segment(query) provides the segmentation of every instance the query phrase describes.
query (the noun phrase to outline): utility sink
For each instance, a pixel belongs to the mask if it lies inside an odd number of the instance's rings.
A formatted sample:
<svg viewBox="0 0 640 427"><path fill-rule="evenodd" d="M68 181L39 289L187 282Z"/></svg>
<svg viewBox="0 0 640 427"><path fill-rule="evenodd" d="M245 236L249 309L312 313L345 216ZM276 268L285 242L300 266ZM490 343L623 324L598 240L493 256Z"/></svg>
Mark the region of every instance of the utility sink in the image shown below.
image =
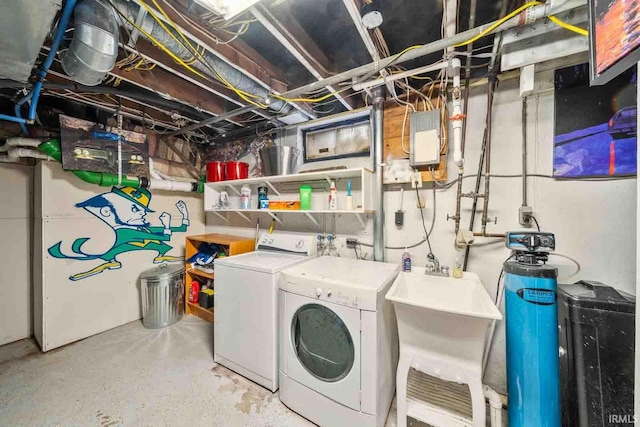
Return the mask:
<svg viewBox="0 0 640 427"><path fill-rule="evenodd" d="M423 270L418 272L400 273L385 298L393 302L397 318L401 353L429 354L431 359L446 361L451 360L481 369L485 338L488 327L493 320L501 320L502 316L485 289L479 277L473 273L465 272L462 279L425 275Z"/></svg>

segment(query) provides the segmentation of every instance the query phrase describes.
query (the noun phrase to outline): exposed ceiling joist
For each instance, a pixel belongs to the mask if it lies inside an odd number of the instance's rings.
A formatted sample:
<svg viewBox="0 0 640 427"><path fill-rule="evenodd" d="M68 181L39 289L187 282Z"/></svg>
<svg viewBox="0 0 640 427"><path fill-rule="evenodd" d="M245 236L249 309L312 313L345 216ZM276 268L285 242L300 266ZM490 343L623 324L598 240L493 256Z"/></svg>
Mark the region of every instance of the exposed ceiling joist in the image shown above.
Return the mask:
<svg viewBox="0 0 640 427"><path fill-rule="evenodd" d="M218 57L266 88L279 93L287 90L287 86L284 80L275 67L254 51L253 57L249 57L239 50L229 44L216 43L216 38L212 37L208 30L204 31L184 18L188 8L189 2L180 0L169 2L165 0L159 0L160 4L169 17L180 27L182 32L188 37L192 39ZM158 12L159 18L165 20L163 16ZM173 4L180 5L178 10ZM278 78L275 77L276 73L280 75ZM180 12L177 14L174 8ZM136 3L140 4L138 0ZM271 72L267 71L268 68Z"/></svg>
<svg viewBox="0 0 640 427"><path fill-rule="evenodd" d="M443 15L444 37L451 37L455 35L457 31L457 24L458 18L457 14L458 6L458 0L443 0ZM455 47L449 47L446 52L451 52L455 51Z"/></svg>
<svg viewBox="0 0 640 427"><path fill-rule="evenodd" d="M134 103L138 105L137 109L146 113L156 120L171 124L177 119L192 122L196 122L195 119L185 116L179 112L146 102L140 100L133 97L125 96L120 93L112 94L112 96L119 98L118 99L130 101L127 105L124 101L123 104L131 108L135 108L129 103ZM53 83L62 83L73 82L70 78L64 74L51 70L49 70L47 81ZM62 89L53 88L53 91L64 94L69 92ZM163 116L154 115L151 111L155 111L161 114ZM78 89L78 93L83 90ZM95 95L100 95L97 91ZM178 126L176 123L176 129Z"/></svg>
<svg viewBox="0 0 640 427"><path fill-rule="evenodd" d="M311 56L310 51L320 51L320 49L313 43L308 35L300 38L294 37L267 9L260 7L252 7L251 12L266 29L318 80L328 77L328 59L323 55L326 66L320 63L318 59ZM353 100L344 98L338 92L332 85L325 88L330 92L349 110L354 110ZM303 31L299 24L295 31ZM307 44L303 45L301 39L306 39ZM295 20L292 15L288 20L290 22Z"/></svg>
<svg viewBox="0 0 640 427"><path fill-rule="evenodd" d="M211 115L218 115L225 112L225 108L223 103L220 98L212 97L203 97L201 89L185 80L178 78L160 67L155 68L152 73L145 71L125 71L115 66L109 74L123 80L141 87L150 89L161 94L165 94L172 98L192 107Z"/></svg>
<svg viewBox="0 0 640 427"><path fill-rule="evenodd" d="M88 105L111 114L121 114L123 117L142 122L146 120L140 109L136 109L133 111L129 108L117 108L106 104L97 100L88 98L67 90L47 90L43 96L52 96L85 105ZM172 123L161 122L159 119L155 126L170 131L177 129L179 127ZM149 121L147 116L146 121Z"/></svg>
<svg viewBox="0 0 640 427"><path fill-rule="evenodd" d="M373 61L379 61L380 57L379 53L371 36L368 29L364 25L361 18L359 6L356 4L356 0L343 0L343 2L352 19L357 30L363 42Z"/></svg>
<svg viewBox="0 0 640 427"><path fill-rule="evenodd" d="M222 99L242 107L247 105L238 100L233 92L221 84L203 79L193 74L184 72L176 63L165 54L153 47L150 43L145 40L140 40L137 44L136 51L127 46L125 49L128 53L138 53L147 61L155 64L160 68L174 75L174 82L181 79L202 89ZM254 112L267 119L273 119L263 110L252 106ZM203 97L202 92L198 96Z"/></svg>

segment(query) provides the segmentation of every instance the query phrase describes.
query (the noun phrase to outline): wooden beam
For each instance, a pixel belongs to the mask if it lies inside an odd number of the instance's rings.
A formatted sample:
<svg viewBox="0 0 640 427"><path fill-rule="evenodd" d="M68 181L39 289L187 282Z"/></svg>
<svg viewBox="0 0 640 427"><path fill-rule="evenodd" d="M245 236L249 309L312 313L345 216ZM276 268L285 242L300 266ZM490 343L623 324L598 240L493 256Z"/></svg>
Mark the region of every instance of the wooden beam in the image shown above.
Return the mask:
<svg viewBox="0 0 640 427"><path fill-rule="evenodd" d="M134 70L127 71L114 67L109 74L136 85L147 88L165 94L178 101L212 115L224 114L225 110L224 104L220 99L213 97L206 97L202 96L202 90L196 86L170 73L159 67L155 67L151 72Z"/></svg>
<svg viewBox="0 0 640 427"><path fill-rule="evenodd" d="M182 79L187 83L195 86L197 91L197 97L203 98L202 88L212 94L240 106L248 105L243 101L238 100L236 94L221 83L213 79L209 80L200 77L181 67L167 55L155 47L146 40L140 39L137 43L135 51L128 48L128 53L139 53L147 60L158 65L152 72L155 73L157 69L162 69L166 72L173 75L172 77L177 80ZM273 119L272 115L266 110L255 107L254 111L259 115L268 119Z"/></svg>
<svg viewBox="0 0 640 427"><path fill-rule="evenodd" d="M334 72L338 71L322 50L301 25L291 12L291 3L281 3L278 7L272 8L260 7L261 11L270 18L272 22L292 43L298 47L298 51L314 64L316 69L319 71L323 78Z"/></svg>
<svg viewBox="0 0 640 427"><path fill-rule="evenodd" d="M278 20L268 9L264 7L255 6L250 9L252 13L265 28L268 31L309 71L309 73L319 80L328 77L328 72L309 52L309 46L303 46ZM343 104L347 109L351 110L355 108L354 100L350 98L345 98L339 94L335 88L327 85L326 89L330 92L334 93L337 100ZM306 38L307 42L315 45L307 34ZM316 45L314 50L322 52ZM304 32L300 26L297 31ZM288 20L295 20L291 15Z"/></svg>
<svg viewBox="0 0 640 427"><path fill-rule="evenodd" d="M185 165L188 169L190 174L197 179L200 179L200 171L193 165L190 162L176 146L170 138L166 137L159 138L164 143L183 161Z"/></svg>
<svg viewBox="0 0 640 427"><path fill-rule="evenodd" d="M287 86L282 74L271 64L256 52L238 39L229 44L218 44L216 40L225 40L229 38L228 34L215 32L200 25L195 25L185 18L190 1L186 0L174 0L170 3L165 0L159 0L160 4L169 17L189 34L198 39L213 52L229 63L235 65L238 69L259 80L273 90L279 93L286 92ZM176 13L173 7L181 13ZM242 49L237 48L242 45Z"/></svg>

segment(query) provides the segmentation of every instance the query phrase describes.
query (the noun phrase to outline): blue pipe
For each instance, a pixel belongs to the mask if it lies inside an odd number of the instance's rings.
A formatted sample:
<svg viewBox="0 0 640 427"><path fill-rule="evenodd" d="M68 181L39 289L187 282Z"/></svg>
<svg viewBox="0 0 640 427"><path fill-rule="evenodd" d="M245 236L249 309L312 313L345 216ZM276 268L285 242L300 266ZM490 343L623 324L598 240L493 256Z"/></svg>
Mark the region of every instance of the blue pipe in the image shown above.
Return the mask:
<svg viewBox="0 0 640 427"><path fill-rule="evenodd" d="M36 115L36 110L44 80L48 71L54 60L60 44L63 38L77 0L67 0L60 19L48 54L37 76L36 82L31 91L17 102L14 111L16 117L0 114L0 120L9 121L19 123L23 132L28 135L26 124L34 122ZM21 106L31 99L29 111L28 119L23 119L21 113Z"/></svg>
<svg viewBox="0 0 640 427"><path fill-rule="evenodd" d="M15 115L17 119L22 120L21 111L21 104L17 103L14 108ZM29 136L29 133L25 123L20 122L20 126L22 131L25 135Z"/></svg>
<svg viewBox="0 0 640 427"><path fill-rule="evenodd" d="M19 123L22 125L26 124L26 119L21 118L7 115L4 114L0 114L0 120L3 120L12 122Z"/></svg>
<svg viewBox="0 0 640 427"><path fill-rule="evenodd" d="M54 60L59 47L62 41L72 13L76 3L76 0L66 0L66 2L51 45L50 50L38 74L35 85L32 90L31 103L29 111L29 121L32 122L35 120L37 106L44 80L48 71Z"/></svg>

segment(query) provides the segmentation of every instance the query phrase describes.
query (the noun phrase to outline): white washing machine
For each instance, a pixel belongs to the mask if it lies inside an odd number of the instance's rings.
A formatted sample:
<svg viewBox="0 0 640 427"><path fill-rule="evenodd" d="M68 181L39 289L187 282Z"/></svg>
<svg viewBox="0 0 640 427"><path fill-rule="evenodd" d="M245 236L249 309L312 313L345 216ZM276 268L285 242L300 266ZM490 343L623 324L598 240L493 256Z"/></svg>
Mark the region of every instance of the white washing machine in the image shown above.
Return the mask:
<svg viewBox="0 0 640 427"><path fill-rule="evenodd" d="M214 337L214 361L275 392L278 388L278 292L281 270L304 262L316 255L316 245L312 236L301 236L278 234L265 234L259 240L256 251L215 260Z"/></svg>
<svg viewBox="0 0 640 427"><path fill-rule="evenodd" d="M399 265L332 257L320 257L283 271L280 286L280 312L279 317L280 339L280 386L279 397L284 404L304 417L321 426L384 426L395 390L395 375L398 359L398 341L395 314L385 295L399 272Z"/></svg>

